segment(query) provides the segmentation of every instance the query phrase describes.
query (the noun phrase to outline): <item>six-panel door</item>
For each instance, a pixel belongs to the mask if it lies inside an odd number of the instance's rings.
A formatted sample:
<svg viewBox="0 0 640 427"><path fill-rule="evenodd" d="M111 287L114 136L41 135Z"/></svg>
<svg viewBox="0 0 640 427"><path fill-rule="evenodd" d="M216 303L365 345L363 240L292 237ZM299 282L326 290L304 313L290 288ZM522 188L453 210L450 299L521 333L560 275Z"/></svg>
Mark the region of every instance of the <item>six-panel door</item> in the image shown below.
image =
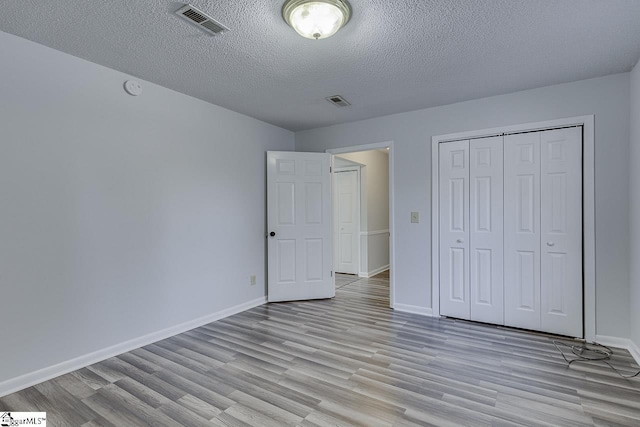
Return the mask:
<svg viewBox="0 0 640 427"><path fill-rule="evenodd" d="M503 310L503 147L503 136L470 140L470 265L471 319L487 323L504 324Z"/></svg>
<svg viewBox="0 0 640 427"><path fill-rule="evenodd" d="M469 140L440 144L439 151L439 161L440 179L439 183L440 255L440 310L443 315L465 319L470 319L469 247Z"/></svg>
<svg viewBox="0 0 640 427"><path fill-rule="evenodd" d="M582 235L582 128L569 128L540 132L541 154L541 208L541 330L570 336L581 337L583 332L582 310L583 304Z"/></svg>
<svg viewBox="0 0 640 427"><path fill-rule="evenodd" d="M332 274L332 232L330 176L330 154L319 153L268 152L267 157L268 291L268 301L281 301L326 298L336 295Z"/></svg>
<svg viewBox="0 0 640 427"><path fill-rule="evenodd" d="M504 157L505 161L504 184L504 275L505 321L506 325L530 329L540 330L541 321L540 316L540 254L541 250L540 215L541 210L540 199L540 134L536 132L505 136L504 142Z"/></svg>

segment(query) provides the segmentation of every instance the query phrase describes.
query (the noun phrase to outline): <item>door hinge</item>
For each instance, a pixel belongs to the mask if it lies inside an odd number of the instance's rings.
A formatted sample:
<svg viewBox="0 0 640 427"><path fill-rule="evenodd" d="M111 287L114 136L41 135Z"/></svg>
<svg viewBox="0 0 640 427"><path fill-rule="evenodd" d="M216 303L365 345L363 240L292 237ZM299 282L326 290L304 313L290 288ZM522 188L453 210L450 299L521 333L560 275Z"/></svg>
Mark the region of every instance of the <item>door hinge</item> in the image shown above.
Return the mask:
<svg viewBox="0 0 640 427"><path fill-rule="evenodd" d="M333 271L331 271L331 277L333 277Z"/></svg>
<svg viewBox="0 0 640 427"><path fill-rule="evenodd" d="M332 168L330 165L330 173L332 173Z"/></svg>

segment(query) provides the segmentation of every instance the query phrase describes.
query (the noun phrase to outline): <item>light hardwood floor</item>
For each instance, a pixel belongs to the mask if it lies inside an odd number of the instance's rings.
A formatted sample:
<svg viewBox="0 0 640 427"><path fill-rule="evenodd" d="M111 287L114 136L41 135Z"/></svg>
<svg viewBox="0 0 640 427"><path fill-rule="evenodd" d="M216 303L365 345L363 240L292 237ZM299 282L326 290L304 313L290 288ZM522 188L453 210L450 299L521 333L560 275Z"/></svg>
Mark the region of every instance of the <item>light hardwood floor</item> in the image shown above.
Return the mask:
<svg viewBox="0 0 640 427"><path fill-rule="evenodd" d="M606 366L596 364L566 365L551 343L551 337L448 319L437 319L396 312L388 308L388 278L358 279L339 289L333 300L268 304L102 362L0 399L0 410L27 411L47 411L49 426L216 426L322 426L513 425L640 425L640 380L622 380ZM617 350L612 363L629 372L636 366L627 351Z"/></svg>

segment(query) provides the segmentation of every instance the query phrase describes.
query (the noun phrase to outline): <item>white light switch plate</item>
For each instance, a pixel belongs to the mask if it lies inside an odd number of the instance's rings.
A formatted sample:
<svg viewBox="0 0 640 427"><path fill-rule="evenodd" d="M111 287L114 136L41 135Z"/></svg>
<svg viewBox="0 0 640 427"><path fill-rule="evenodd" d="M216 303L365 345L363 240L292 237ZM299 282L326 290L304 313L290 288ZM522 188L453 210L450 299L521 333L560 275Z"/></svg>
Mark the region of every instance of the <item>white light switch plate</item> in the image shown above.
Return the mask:
<svg viewBox="0 0 640 427"><path fill-rule="evenodd" d="M419 212L411 212L411 223L419 223Z"/></svg>

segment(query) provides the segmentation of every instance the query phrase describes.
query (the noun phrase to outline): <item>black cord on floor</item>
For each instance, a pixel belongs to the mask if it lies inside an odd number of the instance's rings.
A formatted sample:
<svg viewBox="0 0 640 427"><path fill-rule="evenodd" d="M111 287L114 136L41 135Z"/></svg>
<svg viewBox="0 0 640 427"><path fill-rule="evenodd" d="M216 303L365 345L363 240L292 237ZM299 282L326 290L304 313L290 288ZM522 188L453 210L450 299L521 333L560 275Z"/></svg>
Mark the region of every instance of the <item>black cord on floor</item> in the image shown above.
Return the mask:
<svg viewBox="0 0 640 427"><path fill-rule="evenodd" d="M627 376L623 374L609 362L613 353L612 349L599 343L574 345L559 341L553 341L553 344L560 353L569 366L575 362L589 362L600 361L606 364L621 377L626 379L630 379L640 375L640 370L634 374ZM559 347L563 347L570 348L572 355L576 357L571 359L567 358L568 353L566 353Z"/></svg>

